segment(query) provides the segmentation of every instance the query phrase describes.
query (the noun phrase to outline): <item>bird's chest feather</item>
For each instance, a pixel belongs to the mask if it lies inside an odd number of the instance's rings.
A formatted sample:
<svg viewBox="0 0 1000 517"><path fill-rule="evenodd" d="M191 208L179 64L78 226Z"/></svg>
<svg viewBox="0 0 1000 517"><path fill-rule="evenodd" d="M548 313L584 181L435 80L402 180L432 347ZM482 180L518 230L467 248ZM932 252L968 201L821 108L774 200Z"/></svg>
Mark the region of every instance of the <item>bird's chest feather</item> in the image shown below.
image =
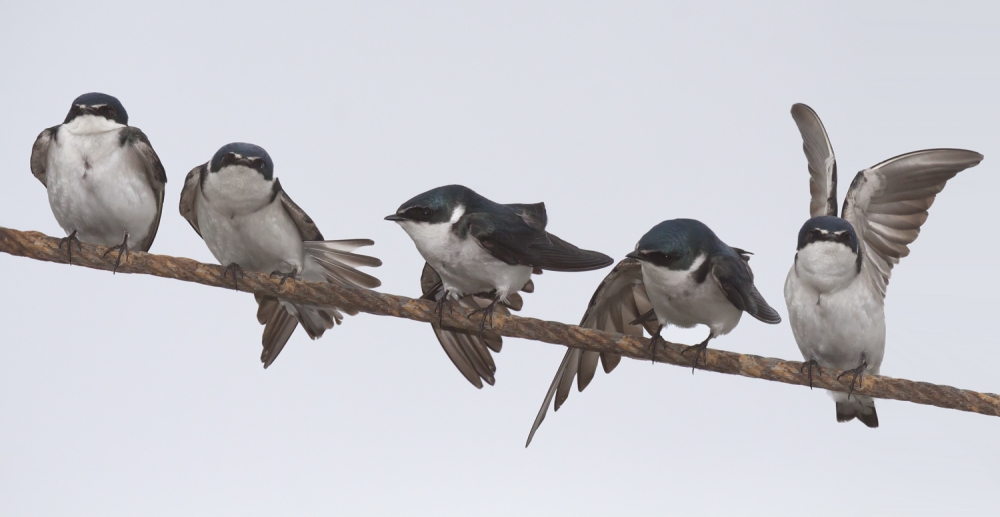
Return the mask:
<svg viewBox="0 0 1000 517"><path fill-rule="evenodd" d="M246 188L242 181L235 181L233 177L215 177L221 173L210 173L206 179L202 193L196 200L199 226L207 246L220 263L226 265L235 262L245 269L266 272L278 271L289 272L294 268L302 272L304 260L304 251L300 234L294 222L285 209L279 198L269 199L273 196L270 185L263 189L259 184ZM234 192L233 186L241 187Z"/></svg>
<svg viewBox="0 0 1000 517"><path fill-rule="evenodd" d="M785 296L791 328L798 345L805 359L814 359L824 366L843 369L858 367L861 355L865 354L868 364L877 372L884 352L885 336L884 302L866 282L864 276L857 273L853 261L856 256L842 257L839 264L827 257L822 261L817 261L815 255L800 252L798 258L789 272L785 286ZM819 269L824 264L831 266L831 271ZM845 269L844 261L851 262L850 267Z"/></svg>
<svg viewBox="0 0 1000 517"><path fill-rule="evenodd" d="M699 283L696 272L707 257L699 256L688 270L684 271L673 270L643 262L642 267L644 283L652 305L660 323L664 325L670 324L684 328L689 328L699 324L709 326L715 336L728 333L737 325L743 312L732 305L713 279L707 277Z"/></svg>
<svg viewBox="0 0 1000 517"><path fill-rule="evenodd" d="M422 257L439 273L446 288L459 294L467 294L490 291L496 289L502 296L520 289L530 278L532 269L528 266L510 265L494 257L481 247L472 236L461 238L451 230L451 223L427 224L406 221L401 224L404 230L410 235Z"/></svg>
<svg viewBox="0 0 1000 517"><path fill-rule="evenodd" d="M119 145L118 126L104 131L85 131L96 128L74 123L81 119L76 119L70 124L61 128L55 141L51 145L46 162L47 190L50 204L58 222L67 232L78 231L81 240L97 244L112 245L121 243L124 232L129 232L131 244L137 244L145 238L157 216L157 200L140 162L130 148Z"/></svg>

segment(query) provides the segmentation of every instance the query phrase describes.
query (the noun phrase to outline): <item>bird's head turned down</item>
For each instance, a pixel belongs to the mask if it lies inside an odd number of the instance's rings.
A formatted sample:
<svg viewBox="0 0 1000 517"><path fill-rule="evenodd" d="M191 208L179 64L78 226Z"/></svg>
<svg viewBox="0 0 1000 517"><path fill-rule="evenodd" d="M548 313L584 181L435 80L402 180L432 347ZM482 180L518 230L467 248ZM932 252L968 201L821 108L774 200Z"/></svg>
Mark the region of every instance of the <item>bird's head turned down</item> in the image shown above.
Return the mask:
<svg viewBox="0 0 1000 517"><path fill-rule="evenodd" d="M116 97L102 93L93 92L81 95L74 100L64 122L66 124L81 116L90 115L98 117L102 117L118 124L124 125L128 125L128 114L124 107Z"/></svg>
<svg viewBox="0 0 1000 517"><path fill-rule="evenodd" d="M688 270L699 256L708 253L718 239L709 227L696 220L688 219L675 219L662 222L655 226L644 235L637 244L634 251L626 256L673 270L682 271Z"/></svg>
<svg viewBox="0 0 1000 517"><path fill-rule="evenodd" d="M385 220L394 221L400 223L408 222L434 224L454 222L461 216L468 204L468 200L477 196L472 190L460 185L449 185L433 189L418 195L402 204L395 213L385 217Z"/></svg>
<svg viewBox="0 0 1000 517"><path fill-rule="evenodd" d="M823 242L839 243L847 247L857 256L859 249L859 241L854 228L847 220L834 216L821 216L812 218L805 222L798 235L797 250L801 250L809 244Z"/></svg>
<svg viewBox="0 0 1000 517"><path fill-rule="evenodd" d="M252 171L258 173L267 181L272 181L274 167L273 162L266 150L254 144L237 142L224 145L216 152L209 164L209 173L216 173L226 167L243 167L248 172Z"/></svg>

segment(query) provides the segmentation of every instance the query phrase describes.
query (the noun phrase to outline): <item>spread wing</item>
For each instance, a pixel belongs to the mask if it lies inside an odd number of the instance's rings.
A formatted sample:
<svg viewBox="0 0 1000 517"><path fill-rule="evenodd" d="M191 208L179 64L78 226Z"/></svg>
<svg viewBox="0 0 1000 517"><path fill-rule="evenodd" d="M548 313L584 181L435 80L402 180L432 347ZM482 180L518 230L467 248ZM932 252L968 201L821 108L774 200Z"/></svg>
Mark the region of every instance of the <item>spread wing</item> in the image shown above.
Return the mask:
<svg viewBox="0 0 1000 517"><path fill-rule="evenodd" d="M512 265L525 265L544 270L565 271L586 271L603 268L613 263L611 258L599 252L583 250L551 234L537 228L537 219L530 225L525 222L524 216L518 214L472 213L463 216L458 225L466 230L485 250L498 259Z"/></svg>
<svg viewBox="0 0 1000 517"><path fill-rule="evenodd" d="M32 147L30 162L30 168L32 173L43 185L47 187L46 167L49 148L52 141L56 140L58 131L60 126L53 126L42 131L38 136Z"/></svg>
<svg viewBox="0 0 1000 517"><path fill-rule="evenodd" d="M715 254L711 259L710 269L712 278L735 307L746 312L755 318L765 323L776 324L781 322L781 317L764 299L755 286L753 280L753 274L748 263L748 257L743 253L725 254Z"/></svg>
<svg viewBox="0 0 1000 517"><path fill-rule="evenodd" d="M810 175L810 190L811 194L810 211L810 217L827 216L837 216L837 169L835 155L826 131L819 117L809 106L800 103L793 105L791 112L792 116L801 134L803 141L803 150L807 158Z"/></svg>
<svg viewBox="0 0 1000 517"><path fill-rule="evenodd" d="M845 198L842 216L852 224L862 244L862 272L871 283L873 289L884 297L893 265L909 253L908 245L916 239L936 196L944 187L947 181L964 169L977 165L984 158L980 153L957 149L932 149L908 153L892 158L858 173L851 185Z"/></svg>
<svg viewBox="0 0 1000 517"><path fill-rule="evenodd" d="M595 292L579 326L642 337L644 327L651 335L656 332L657 323L655 319L640 324L636 322L643 315L653 311L644 287L640 261L633 259L624 259L607 275ZM618 364L621 358L618 354L593 352L574 348L568 348L546 395L528 436L526 448L541 424L554 397L554 410L558 410L567 398L575 377L577 381L578 391L583 391L595 375L599 358L606 373L610 373Z"/></svg>
<svg viewBox="0 0 1000 517"><path fill-rule="evenodd" d="M302 237L303 241L320 241L324 240L321 233L312 219L293 201L281 187L279 180L274 179L274 188L277 192L287 213L291 216L299 231Z"/></svg>
<svg viewBox="0 0 1000 517"><path fill-rule="evenodd" d="M128 126L119 131L119 144L124 147L128 147L132 152L133 159L145 173L147 181L153 191L157 201L157 214L145 238L137 247L142 251L148 251L156 236L162 210L167 179L164 168L146 136L139 128Z"/></svg>
<svg viewBox="0 0 1000 517"><path fill-rule="evenodd" d="M478 388L483 388L483 381L490 385L494 385L496 368L490 351L500 353L502 346L501 335L487 329L481 335L477 332L443 326L433 321L432 327L439 342L449 358L467 380ZM437 301L445 294L440 276L430 265L425 263L421 278L422 299ZM472 295L468 295L450 303L456 303L465 310L485 308L491 302L491 298ZM519 311L523 305L523 301L519 294L513 293L508 296L507 302L496 307L496 311L507 316L510 310ZM525 292L533 292L533 285L530 280L521 290Z"/></svg>
<svg viewBox="0 0 1000 517"><path fill-rule="evenodd" d="M192 169L186 176L181 194L179 208L180 213L189 223L199 236L201 236L196 208L196 199L200 194L202 181L208 172L208 162Z"/></svg>

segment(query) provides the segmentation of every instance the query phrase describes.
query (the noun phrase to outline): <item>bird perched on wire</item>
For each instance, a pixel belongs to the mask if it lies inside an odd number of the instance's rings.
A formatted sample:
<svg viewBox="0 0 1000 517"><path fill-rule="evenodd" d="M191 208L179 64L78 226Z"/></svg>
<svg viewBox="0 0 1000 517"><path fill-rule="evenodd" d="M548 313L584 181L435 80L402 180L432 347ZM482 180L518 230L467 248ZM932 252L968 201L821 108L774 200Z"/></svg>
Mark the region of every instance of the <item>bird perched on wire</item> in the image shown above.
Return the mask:
<svg viewBox="0 0 1000 517"><path fill-rule="evenodd" d="M500 336L487 330L495 310L508 314L508 309L519 310L523 302L517 291L533 292L532 273L539 274L544 270L574 272L594 270L610 265L614 260L602 253L581 249L546 231L547 213L544 204L498 204L463 186L450 185L433 189L417 196L402 204L395 213L384 218L398 223L411 238L426 262L421 278L423 298L436 301L441 315L450 302L482 313L479 333L443 327L441 321L432 324L436 335L448 356L470 383L481 389L483 381L494 385L495 365L489 350L500 352Z"/></svg>
<svg viewBox="0 0 1000 517"><path fill-rule="evenodd" d="M579 326L640 337L644 329L652 336L650 347L654 353L663 329L669 325L687 328L705 324L710 332L704 341L687 349L683 353L694 352L693 363L696 367L710 340L730 332L737 326L744 312L765 323L778 324L782 319L767 303L754 285L748 252L727 245L706 225L693 219L674 219L657 224L639 240L635 249L610 272L595 291ZM553 399L556 411L567 398L575 377L579 392L594 378L599 358L606 373L610 373L619 363L621 355L568 348L529 433L526 448L541 424Z"/></svg>
<svg viewBox="0 0 1000 517"><path fill-rule="evenodd" d="M59 243L66 246L69 260L72 264L72 248L83 242L110 247L107 253L118 251L113 272L132 249L148 251L156 235L162 211L166 178L165 170L145 134L139 128L128 126L128 114L118 98L102 93L88 93L75 98L63 124L44 129L33 144L30 161L31 172L46 188L51 208L56 219L68 236Z"/></svg>
<svg viewBox="0 0 1000 517"><path fill-rule="evenodd" d="M351 287L375 288L382 284L377 278L357 270L359 266L379 267L382 262L377 258L351 253L357 248L375 244L369 239L359 239L326 241L314 222L288 195L274 176L274 163L264 148L249 143L230 143L219 149L210 161L191 170L186 178L180 201L180 212L204 241L217 260L226 267L223 276L231 274L236 287L244 269L271 273L280 276L282 283L288 278L331 283ZM265 369L273 363L300 322L311 339L318 339L328 329L342 322L344 313L354 315L357 311L287 301L279 298L257 295L259 322L264 325L261 360Z"/></svg>
<svg viewBox="0 0 1000 517"><path fill-rule="evenodd" d="M884 300L893 265L909 253L908 245L915 240L928 216L928 209L947 181L964 169L977 165L984 157L977 152L957 149L931 149L907 153L887 160L857 173L848 189L839 218L837 207L837 164L827 132L815 111L803 104L795 104L790 112L801 134L810 174L810 217L799 230L796 256L786 279L784 293L794 337L803 356L811 384L813 368L844 370L853 377L849 393L833 392L837 421L844 422L856 418L870 428L879 427L873 398L853 394L854 387L862 381L865 371L878 375L884 355L885 331Z"/></svg>

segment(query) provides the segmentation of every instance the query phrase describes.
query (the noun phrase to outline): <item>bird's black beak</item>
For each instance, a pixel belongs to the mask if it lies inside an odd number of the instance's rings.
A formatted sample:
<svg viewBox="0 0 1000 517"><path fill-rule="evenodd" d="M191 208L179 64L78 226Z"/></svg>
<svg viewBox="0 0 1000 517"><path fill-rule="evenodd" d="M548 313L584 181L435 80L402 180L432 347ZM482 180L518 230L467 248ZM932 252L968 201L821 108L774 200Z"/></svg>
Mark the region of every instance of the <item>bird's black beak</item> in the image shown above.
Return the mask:
<svg viewBox="0 0 1000 517"><path fill-rule="evenodd" d="M393 221L403 221L406 219L405 218L397 214L392 214L385 217L384 220Z"/></svg>
<svg viewBox="0 0 1000 517"><path fill-rule="evenodd" d="M638 253L639 252L635 250L625 255L628 258L630 258L638 260L643 260L642 256Z"/></svg>

